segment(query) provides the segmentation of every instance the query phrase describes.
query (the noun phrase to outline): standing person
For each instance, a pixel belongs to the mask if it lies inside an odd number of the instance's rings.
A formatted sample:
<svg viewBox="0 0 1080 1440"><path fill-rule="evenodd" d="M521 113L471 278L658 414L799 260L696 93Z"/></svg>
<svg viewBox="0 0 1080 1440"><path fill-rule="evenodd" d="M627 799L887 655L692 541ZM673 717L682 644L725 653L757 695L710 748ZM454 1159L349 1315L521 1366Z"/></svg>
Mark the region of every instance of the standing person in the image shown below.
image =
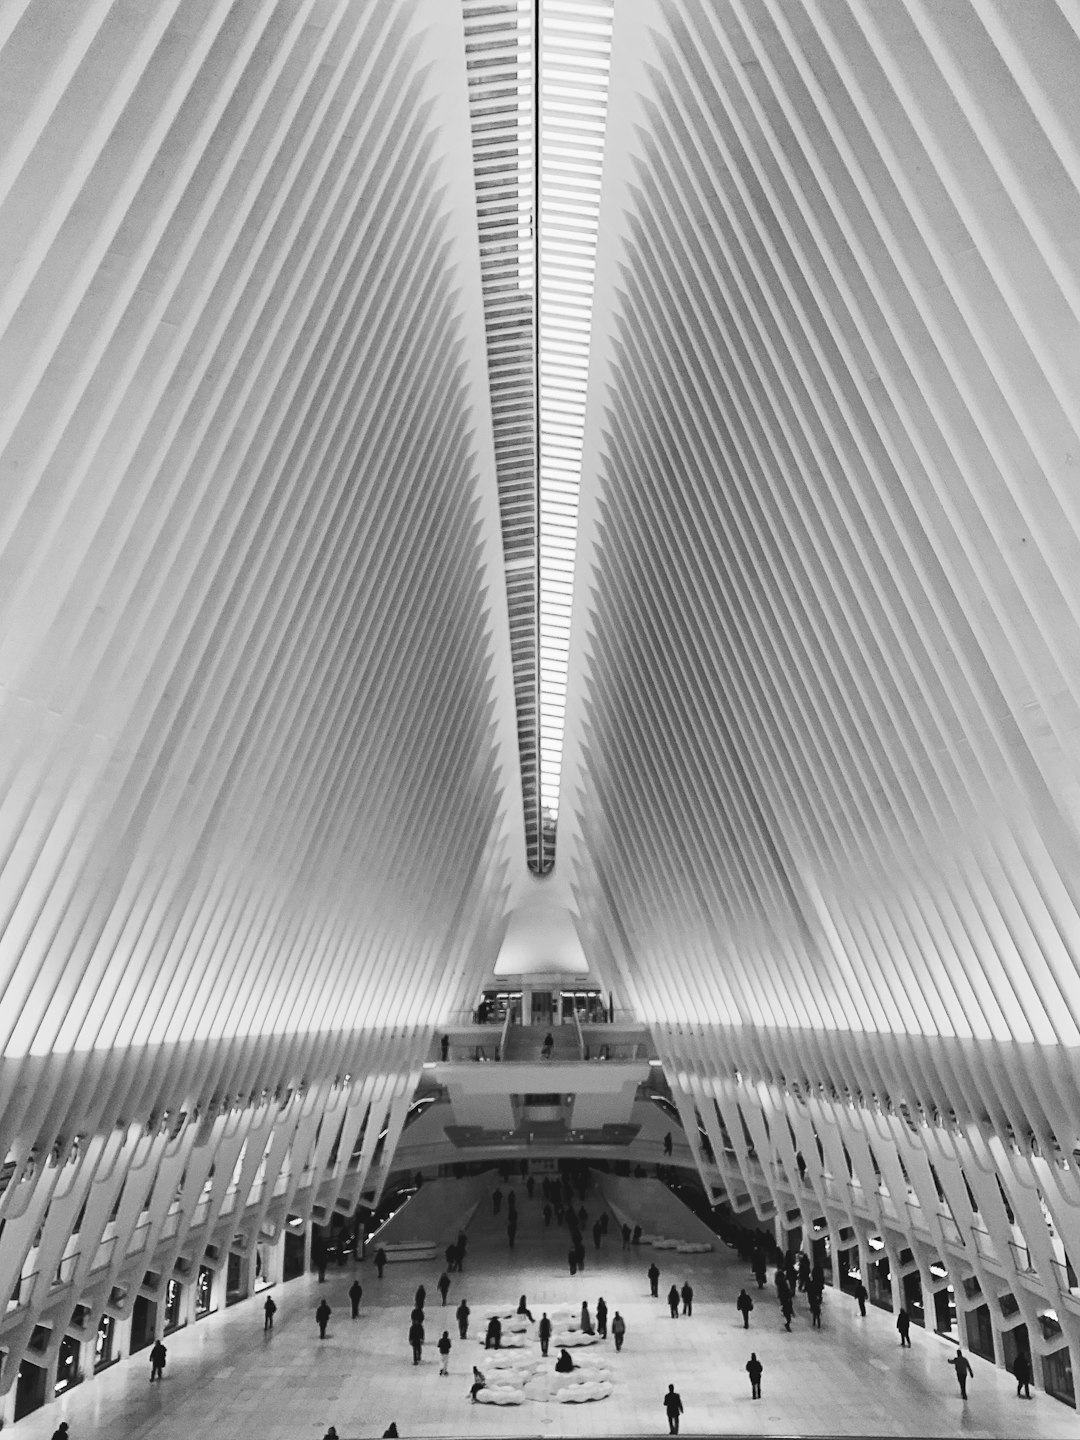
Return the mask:
<svg viewBox="0 0 1080 1440"><path fill-rule="evenodd" d="M414 1305L421 1310L425 1309L426 1295L426 1287L422 1284L417 1287L414 1299Z"/></svg>
<svg viewBox="0 0 1080 1440"><path fill-rule="evenodd" d="M790 1332L791 1328L791 1323L794 1313L794 1308L793 1299L790 1291L785 1290L781 1299L780 1304L781 1311L784 1318L786 1331Z"/></svg>
<svg viewBox="0 0 1080 1440"><path fill-rule="evenodd" d="M626 1327L624 1319L617 1310L612 1318L611 1332L614 1339L615 1347L617 1352L621 1351L626 1331Z"/></svg>
<svg viewBox="0 0 1080 1440"><path fill-rule="evenodd" d="M663 1152L665 1156L670 1157L673 1152L673 1142L671 1132L667 1132L664 1137L663 1144Z"/></svg>
<svg viewBox="0 0 1080 1440"><path fill-rule="evenodd" d="M693 1293L693 1289L688 1280L684 1282L681 1291L681 1295L683 1306L682 1313L687 1316L692 1316Z"/></svg>
<svg viewBox="0 0 1080 1440"><path fill-rule="evenodd" d="M465 1298L462 1299L455 1312L459 1330L459 1338L463 1340L467 1338L470 1309Z"/></svg>
<svg viewBox="0 0 1080 1440"><path fill-rule="evenodd" d="M439 1375L448 1375L448 1365L449 1357L452 1346L452 1342L449 1336L448 1331L444 1330L437 1346L441 1359Z"/></svg>
<svg viewBox="0 0 1080 1440"><path fill-rule="evenodd" d="M448 1292L451 1286L451 1282L445 1269L440 1276L436 1287L440 1293L442 1306L446 1306Z"/></svg>
<svg viewBox="0 0 1080 1440"><path fill-rule="evenodd" d="M954 1367L962 1399L966 1400L967 1396L966 1391L968 1377L973 1373L970 1363L962 1350L958 1348L955 1356L945 1362Z"/></svg>
<svg viewBox="0 0 1080 1440"><path fill-rule="evenodd" d="M601 1339L607 1339L607 1325L608 1307L603 1297L599 1297L596 1307L596 1327L597 1333Z"/></svg>
<svg viewBox="0 0 1080 1440"><path fill-rule="evenodd" d="M673 1384L669 1384L668 1391L664 1397L663 1404L667 1415L669 1426L669 1435L679 1435L679 1418L683 1411L683 1406L680 1395L676 1392Z"/></svg>
<svg viewBox="0 0 1080 1440"><path fill-rule="evenodd" d="M856 1286L853 1293L859 1307L860 1317L866 1318L866 1304L869 1297L866 1286L860 1281Z"/></svg>
<svg viewBox="0 0 1080 1440"><path fill-rule="evenodd" d="M440 1043L440 1057L442 1062L447 1062L449 1058L450 1038L448 1034L443 1034Z"/></svg>
<svg viewBox="0 0 1080 1440"><path fill-rule="evenodd" d="M1031 1360L1027 1352L1019 1350L1013 1364L1012 1372L1017 1382L1017 1398L1021 1398L1021 1392L1024 1391L1023 1398L1031 1399L1030 1386L1033 1377Z"/></svg>
<svg viewBox="0 0 1080 1440"><path fill-rule="evenodd" d="M332 1313L331 1308L324 1298L320 1303L315 1312L315 1317L319 1330L320 1339L326 1339L326 1331L329 1319Z"/></svg>
<svg viewBox="0 0 1080 1440"><path fill-rule="evenodd" d="M903 1349L905 1347L910 1348L909 1332L911 1323L910 1315L906 1309L902 1307L899 1311L897 1316L896 1325L900 1338L900 1344Z"/></svg>
<svg viewBox="0 0 1080 1440"><path fill-rule="evenodd" d="M679 1292L676 1286L673 1283L667 1295L671 1318L678 1318L680 1301Z"/></svg>
<svg viewBox="0 0 1080 1440"><path fill-rule="evenodd" d="M422 1358L422 1351L425 1338L424 1326L420 1321L414 1320L410 1326L408 1338L412 1350L413 1364L420 1365Z"/></svg>
<svg viewBox="0 0 1080 1440"><path fill-rule="evenodd" d="M736 1307L742 1316L743 1320L744 1329L749 1329L749 1315L753 1308L753 1302L752 1298L748 1293L745 1288L741 1289L736 1301Z"/></svg>
<svg viewBox="0 0 1080 1440"><path fill-rule="evenodd" d="M763 1254L759 1252L754 1258L752 1266L752 1270L759 1290L765 1287L767 1275L767 1266L765 1258Z"/></svg>
<svg viewBox="0 0 1080 1440"><path fill-rule="evenodd" d="M378 1278L382 1280L384 1271L387 1261L387 1257L384 1249L380 1247L376 1252L373 1260L377 1270Z"/></svg>
<svg viewBox="0 0 1080 1440"><path fill-rule="evenodd" d="M812 1328L821 1328L822 1300L822 1291L812 1284L807 1291L807 1299L811 1316ZM906 1330L902 1333L906 1337Z"/></svg>
<svg viewBox="0 0 1080 1440"><path fill-rule="evenodd" d="M549 1347L552 1330L552 1324L545 1311L539 1323L538 1332L542 1356L547 1357L549 1352Z"/></svg>
<svg viewBox="0 0 1080 1440"><path fill-rule="evenodd" d="M595 1332L595 1328L589 1311L588 1302L583 1300L580 1313L580 1327L583 1333L592 1336Z"/></svg>
<svg viewBox="0 0 1080 1440"><path fill-rule="evenodd" d="M358 1318L360 1304L363 1292L362 1287L358 1279L355 1278L347 1293L351 1304L351 1317L354 1321Z"/></svg>
<svg viewBox="0 0 1080 1440"><path fill-rule="evenodd" d="M622 1247L624 1250L630 1248L631 1232L631 1228L628 1224L624 1223L621 1228Z"/></svg>
<svg viewBox="0 0 1080 1440"><path fill-rule="evenodd" d="M159 1337L150 1351L151 1372L150 1377L151 1382L162 1379L167 1359L167 1350Z"/></svg>
<svg viewBox="0 0 1080 1440"><path fill-rule="evenodd" d="M647 1274L650 1283L651 1295L654 1299L658 1297L658 1285L661 1273L654 1260L648 1269Z"/></svg>
<svg viewBox="0 0 1080 1440"><path fill-rule="evenodd" d="M526 1189L529 1200L533 1199L535 1188L535 1178L530 1174L526 1180Z"/></svg>
<svg viewBox="0 0 1080 1440"><path fill-rule="evenodd" d="M752 1390L752 1399L761 1399L761 1379L764 1367L753 1351L745 1367L750 1379Z"/></svg>
<svg viewBox="0 0 1080 1440"><path fill-rule="evenodd" d="M274 1317L277 1307L272 1297L267 1296L264 1305L264 1332L273 1330Z"/></svg>
<svg viewBox="0 0 1080 1440"><path fill-rule="evenodd" d="M571 1247L568 1253L568 1258L569 1272L572 1278L577 1272L577 1252L575 1247Z"/></svg>
<svg viewBox="0 0 1080 1440"><path fill-rule="evenodd" d="M594 1242L594 1249L599 1250L603 1233L603 1228L599 1219L593 1223L592 1231Z"/></svg>

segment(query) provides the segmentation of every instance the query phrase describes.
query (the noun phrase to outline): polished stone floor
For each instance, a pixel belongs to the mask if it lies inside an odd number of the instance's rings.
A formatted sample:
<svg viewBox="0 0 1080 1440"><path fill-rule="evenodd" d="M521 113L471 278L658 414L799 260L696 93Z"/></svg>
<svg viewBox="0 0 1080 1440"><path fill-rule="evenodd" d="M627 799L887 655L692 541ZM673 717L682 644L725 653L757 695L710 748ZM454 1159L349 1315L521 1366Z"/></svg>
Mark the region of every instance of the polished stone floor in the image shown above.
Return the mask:
<svg viewBox="0 0 1080 1440"><path fill-rule="evenodd" d="M770 1290L757 1293L750 1333L744 1332L733 1302L746 1277L738 1260L725 1251L691 1256L654 1252L662 1274L660 1300L651 1300L645 1274L653 1250L622 1250L614 1231L597 1254L590 1239L586 1273L569 1277L566 1232L543 1227L539 1199L529 1202L518 1185L520 1224L515 1250L508 1251L504 1212L496 1221L486 1197L472 1221L465 1273L455 1276L445 1312L435 1288L441 1264L391 1264L379 1283L370 1261L356 1267L365 1289L360 1319L351 1322L346 1294L354 1270L331 1270L323 1286L312 1276L275 1289L278 1311L274 1333L264 1336L260 1296L169 1337L167 1379L150 1386L147 1355L141 1353L13 1427L16 1440L48 1440L61 1418L69 1420L71 1440L321 1440L331 1422L343 1439L378 1437L393 1419L402 1437L627 1436L667 1434L661 1396L673 1382L685 1402L682 1434L797 1436L1067 1437L1078 1433L1075 1411L1035 1391L1032 1401L1017 1400L1012 1378L975 1357L968 1401L962 1403L947 1359L954 1349L939 1338L913 1329L911 1349L900 1350L891 1315L872 1309L864 1321L850 1300L827 1289L823 1329L813 1331L803 1304L786 1334ZM607 1348L616 1388L610 1399L583 1405L529 1403L511 1409L474 1405L466 1398L471 1365L483 1355L477 1342L459 1342L452 1310L464 1294L478 1323L484 1305L514 1304L524 1290L535 1313L548 1304L605 1300L627 1320L627 1340L620 1356ZM406 1336L414 1291L421 1280L427 1286L427 1343L423 1364L414 1368ZM671 1321L663 1297L670 1284L688 1278L695 1289L694 1316ZM765 1365L762 1401L751 1401L744 1365L752 1347ZM441 1378L434 1344L445 1325L454 1340L449 1378ZM312 1312L324 1294L333 1309L327 1340L320 1342ZM440 1210L439 1188L430 1185L422 1209ZM455 1215L454 1182L445 1182L445 1215ZM599 1207L587 1198L591 1223Z"/></svg>

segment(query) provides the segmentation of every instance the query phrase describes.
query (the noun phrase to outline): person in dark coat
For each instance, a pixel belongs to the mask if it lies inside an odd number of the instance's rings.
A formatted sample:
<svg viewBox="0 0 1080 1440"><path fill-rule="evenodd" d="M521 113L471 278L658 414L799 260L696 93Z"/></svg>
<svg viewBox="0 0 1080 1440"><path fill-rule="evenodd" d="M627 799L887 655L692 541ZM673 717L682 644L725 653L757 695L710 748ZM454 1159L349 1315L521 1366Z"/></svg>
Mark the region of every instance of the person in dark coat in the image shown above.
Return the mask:
<svg viewBox="0 0 1080 1440"><path fill-rule="evenodd" d="M492 1194L492 1211L495 1216L499 1215L502 1206L503 1192L498 1186Z"/></svg>
<svg viewBox="0 0 1080 1440"><path fill-rule="evenodd" d="M807 1289L807 1299L811 1317L812 1328L821 1328L822 1300L822 1291L812 1284Z"/></svg>
<svg viewBox="0 0 1080 1440"><path fill-rule="evenodd" d="M331 1308L324 1298L320 1303L315 1312L315 1318L319 1329L320 1339L325 1339L328 1322L332 1313Z"/></svg>
<svg viewBox="0 0 1080 1440"><path fill-rule="evenodd" d="M650 1284L651 1294L654 1298L658 1297L658 1285L661 1273L654 1260L648 1269L647 1274Z"/></svg>
<svg viewBox="0 0 1080 1440"><path fill-rule="evenodd" d="M1030 1386L1033 1376L1031 1360L1027 1352L1019 1350L1012 1367L1012 1373L1017 1382L1017 1397L1031 1399Z"/></svg>
<svg viewBox="0 0 1080 1440"><path fill-rule="evenodd" d="M753 1302L752 1298L744 1288L741 1289L736 1301L736 1307L742 1316L744 1328L749 1328L749 1315L753 1308Z"/></svg>
<svg viewBox="0 0 1080 1440"><path fill-rule="evenodd" d="M151 1373L150 1381L162 1380L167 1357L167 1350L160 1338L155 1343L150 1352Z"/></svg>
<svg viewBox="0 0 1080 1440"><path fill-rule="evenodd" d="M792 1296L790 1291L785 1291L780 1303L781 1311L785 1321L785 1330L790 1332L791 1328L791 1323L794 1313L794 1306Z"/></svg>
<svg viewBox="0 0 1080 1440"><path fill-rule="evenodd" d="M383 1433L382 1440L399 1440L399 1434L396 1422L391 1422Z"/></svg>
<svg viewBox="0 0 1080 1440"><path fill-rule="evenodd" d="M745 1367L750 1379L752 1390L752 1399L761 1399L761 1379L764 1367L753 1351Z"/></svg>
<svg viewBox="0 0 1080 1440"><path fill-rule="evenodd" d="M267 1296L264 1305L264 1331L273 1331L274 1316L276 1313L277 1307L272 1297Z"/></svg>
<svg viewBox="0 0 1080 1440"><path fill-rule="evenodd" d="M680 1396L675 1390L673 1384L669 1384L668 1391L664 1397L663 1403L667 1415L669 1426L669 1433L674 1436L679 1434L679 1418L684 1408Z"/></svg>
<svg viewBox="0 0 1080 1440"><path fill-rule="evenodd" d="M767 1276L767 1267L764 1255L759 1254L754 1258L752 1269L758 1288L761 1289L765 1287Z"/></svg>
<svg viewBox="0 0 1080 1440"><path fill-rule="evenodd" d="M552 1330L552 1324L545 1311L539 1323L538 1332L542 1356L547 1357L549 1352L549 1347Z"/></svg>
<svg viewBox="0 0 1080 1440"><path fill-rule="evenodd" d="M866 1304L869 1297L866 1286L860 1281L856 1286L853 1293L859 1307L860 1317L866 1318Z"/></svg>
<svg viewBox="0 0 1080 1440"><path fill-rule="evenodd" d="M910 1343L909 1334L911 1322L910 1316L906 1308L901 1308L897 1314L896 1327L899 1333L901 1348L905 1347L910 1348Z"/></svg>
<svg viewBox="0 0 1080 1440"><path fill-rule="evenodd" d="M445 1269L438 1279L436 1287L440 1293L442 1306L445 1306L449 1290L451 1286L451 1282Z"/></svg>
<svg viewBox="0 0 1080 1440"><path fill-rule="evenodd" d="M575 1247L571 1247L568 1253L568 1260L569 1272L572 1277L576 1275L577 1271L577 1252Z"/></svg>
<svg viewBox="0 0 1080 1440"><path fill-rule="evenodd" d="M966 1388L968 1378L973 1372L970 1363L962 1350L958 1348L955 1356L945 1362L954 1367L960 1391L961 1398L967 1400Z"/></svg>
<svg viewBox="0 0 1080 1440"><path fill-rule="evenodd" d="M340 1440L335 1425L331 1425L322 1440Z"/></svg>
<svg viewBox="0 0 1080 1440"><path fill-rule="evenodd" d="M598 1336L602 1339L607 1339L607 1325L608 1307L603 1297L599 1297L596 1307L596 1329Z"/></svg>
<svg viewBox="0 0 1080 1440"><path fill-rule="evenodd" d="M545 1203L542 1212L545 1228L549 1228L553 1214L551 1203Z"/></svg>
<svg viewBox="0 0 1080 1440"><path fill-rule="evenodd" d="M625 1249L630 1248L631 1232L631 1227L627 1224L623 1224L621 1228L622 1248Z"/></svg>
<svg viewBox="0 0 1080 1440"><path fill-rule="evenodd" d="M667 1298L671 1315L671 1318L678 1318L680 1300L678 1288L673 1284L669 1290Z"/></svg>
<svg viewBox="0 0 1080 1440"><path fill-rule="evenodd" d="M555 1365L555 1371L559 1373L570 1373L576 1368L568 1350L563 1348L560 1353Z"/></svg>
<svg viewBox="0 0 1080 1440"><path fill-rule="evenodd" d="M501 1322L498 1317L492 1317L489 1319L485 1339L485 1349L492 1348L498 1349L501 1348Z"/></svg>
<svg viewBox="0 0 1080 1440"><path fill-rule="evenodd" d="M361 1299L363 1293L362 1286L355 1278L347 1293L351 1304L351 1318L354 1320L358 1318Z"/></svg>
<svg viewBox="0 0 1080 1440"><path fill-rule="evenodd" d="M682 1313L687 1316L692 1316L693 1293L693 1289L688 1280L684 1282L681 1291L681 1295L683 1306Z"/></svg>
<svg viewBox="0 0 1080 1440"><path fill-rule="evenodd" d="M589 1311L588 1302L583 1300L580 1313L580 1327L583 1333L592 1336L595 1332L595 1328Z"/></svg>
<svg viewBox="0 0 1080 1440"><path fill-rule="evenodd" d="M673 1152L673 1141L671 1133L667 1132L664 1137L663 1142L663 1152L665 1156L671 1156Z"/></svg>
<svg viewBox="0 0 1080 1440"><path fill-rule="evenodd" d="M599 1220L593 1223L592 1231L594 1242L594 1248L598 1250L600 1249L603 1232L603 1228Z"/></svg>
<svg viewBox="0 0 1080 1440"><path fill-rule="evenodd" d="M416 1289L414 1300L414 1305L421 1310L425 1309L426 1295L426 1287L422 1284Z"/></svg>
<svg viewBox="0 0 1080 1440"><path fill-rule="evenodd" d="M617 1310L612 1319L611 1331L617 1352L621 1351L626 1331L625 1321Z"/></svg>
<svg viewBox="0 0 1080 1440"><path fill-rule="evenodd" d="M387 1261L387 1257L384 1249L380 1247L376 1252L374 1258L374 1263L376 1267L379 1280L383 1279L383 1274Z"/></svg>
<svg viewBox="0 0 1080 1440"><path fill-rule="evenodd" d="M68 1422L62 1421L53 1433L51 1440L69 1440L68 1432L69 1428Z"/></svg>
<svg viewBox="0 0 1080 1440"><path fill-rule="evenodd" d="M441 1360L439 1375L448 1375L448 1363L452 1345L448 1332L445 1329L437 1344L437 1348L440 1354Z"/></svg>
<svg viewBox="0 0 1080 1440"><path fill-rule="evenodd" d="M425 1331L422 1323L414 1320L411 1325L408 1334L409 1343L412 1349L413 1365L420 1365L422 1358L422 1351L425 1338Z"/></svg>
<svg viewBox="0 0 1080 1440"><path fill-rule="evenodd" d="M467 1338L470 1310L464 1297L460 1303L455 1312L459 1330L459 1337L463 1340Z"/></svg>

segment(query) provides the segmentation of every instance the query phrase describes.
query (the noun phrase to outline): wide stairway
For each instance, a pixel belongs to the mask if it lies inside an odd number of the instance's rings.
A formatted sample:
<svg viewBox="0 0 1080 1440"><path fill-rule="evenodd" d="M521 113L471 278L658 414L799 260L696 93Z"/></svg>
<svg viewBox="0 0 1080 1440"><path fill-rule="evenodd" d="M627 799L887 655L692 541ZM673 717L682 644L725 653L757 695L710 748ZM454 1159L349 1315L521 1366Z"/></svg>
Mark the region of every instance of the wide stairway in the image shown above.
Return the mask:
<svg viewBox="0 0 1080 1440"><path fill-rule="evenodd" d="M578 1062L582 1057L580 1052L577 1028L572 1024L551 1027L550 1032L539 1026L509 1026L502 1060L509 1062L533 1062L541 1058L541 1047L546 1035L550 1033L555 1041L551 1060L556 1061Z"/></svg>

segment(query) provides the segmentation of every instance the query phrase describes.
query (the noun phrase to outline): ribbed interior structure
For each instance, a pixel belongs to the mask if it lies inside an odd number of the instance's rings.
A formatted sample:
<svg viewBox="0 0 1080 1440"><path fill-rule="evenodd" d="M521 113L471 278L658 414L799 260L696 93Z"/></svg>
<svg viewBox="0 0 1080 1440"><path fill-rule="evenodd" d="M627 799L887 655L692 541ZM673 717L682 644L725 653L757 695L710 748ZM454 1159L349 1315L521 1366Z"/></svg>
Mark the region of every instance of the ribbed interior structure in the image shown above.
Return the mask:
<svg viewBox="0 0 1080 1440"><path fill-rule="evenodd" d="M431 1041L469 1012L494 964L529 865L543 870L551 841L537 815L536 621L534 317L521 287L521 14L481 0L14 0L0 8L0 1297L0 1396L27 1354L53 1374L60 1344L283 1230L378 1203ZM594 982L648 1027L708 1192L747 1216L919 1278L925 1298L948 1289L962 1315L987 1306L995 1358L1021 1324L1035 1353L1080 1372L1080 113L1080 12L1049 0L630 0L614 7L587 367L557 865ZM572 66L573 6L551 0ZM543 883L535 880L527 909L543 935Z"/></svg>

